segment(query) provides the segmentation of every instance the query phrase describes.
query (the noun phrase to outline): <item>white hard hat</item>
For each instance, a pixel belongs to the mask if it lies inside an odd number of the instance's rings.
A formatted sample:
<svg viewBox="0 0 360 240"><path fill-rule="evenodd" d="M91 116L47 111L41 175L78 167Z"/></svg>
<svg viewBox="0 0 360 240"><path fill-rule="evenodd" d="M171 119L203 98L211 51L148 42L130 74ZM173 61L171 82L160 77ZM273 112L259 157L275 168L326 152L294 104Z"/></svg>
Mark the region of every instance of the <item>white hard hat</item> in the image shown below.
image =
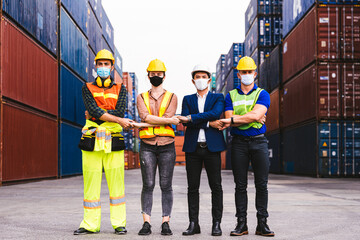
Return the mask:
<svg viewBox="0 0 360 240"><path fill-rule="evenodd" d="M194 67L192 72L191 73L192 77L194 77L194 73L197 72L204 72L208 73L209 77L211 77L211 73L209 67L205 65L199 64Z"/></svg>

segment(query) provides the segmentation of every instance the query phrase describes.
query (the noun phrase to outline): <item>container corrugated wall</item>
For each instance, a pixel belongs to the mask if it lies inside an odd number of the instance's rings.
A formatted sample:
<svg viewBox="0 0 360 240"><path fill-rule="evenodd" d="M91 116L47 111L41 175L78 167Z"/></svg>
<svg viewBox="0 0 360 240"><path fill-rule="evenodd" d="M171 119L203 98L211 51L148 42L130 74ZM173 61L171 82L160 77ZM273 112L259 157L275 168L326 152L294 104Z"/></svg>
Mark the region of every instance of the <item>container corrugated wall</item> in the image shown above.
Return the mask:
<svg viewBox="0 0 360 240"><path fill-rule="evenodd" d="M62 7L61 12L61 26L60 24L61 32L60 36L61 42L61 60L65 63L84 79L88 79L88 71L87 73L89 53L88 48L88 43L84 35L71 19Z"/></svg>
<svg viewBox="0 0 360 240"><path fill-rule="evenodd" d="M2 0L2 7L3 11L7 14L13 19L27 31L49 50L54 54L57 54L58 44L57 40L58 22L57 14L58 12L57 1L51 0L16 1L10 0Z"/></svg>
<svg viewBox="0 0 360 240"><path fill-rule="evenodd" d="M89 5L87 0L75 0L77 1L71 0L61 0L61 3L64 7L69 13L80 28L85 35L87 35L89 29L88 26L89 26L88 21L88 15L90 14L90 10Z"/></svg>
<svg viewBox="0 0 360 240"><path fill-rule="evenodd" d="M54 115L58 115L58 70L57 62L54 58L17 28L6 19L2 17L1 24L1 69L3 69L1 76L1 91L2 95L22 103Z"/></svg>
<svg viewBox="0 0 360 240"><path fill-rule="evenodd" d="M82 87L85 83L76 76L67 68L63 65L61 65L60 80L60 118L72 122L81 126L85 125L85 108L82 97Z"/></svg>
<svg viewBox="0 0 360 240"><path fill-rule="evenodd" d="M39 113L27 108L9 103L2 102L1 107L1 123L2 135L1 144L2 166L2 181L5 182L48 177L56 177L58 172L58 146L57 142L58 138L57 122L55 118Z"/></svg>
<svg viewBox="0 0 360 240"><path fill-rule="evenodd" d="M89 13L88 18L90 19L88 20L89 24L89 28L88 35L89 45L95 53L96 53L102 49L102 31L101 26L99 21L96 17L95 13L91 7Z"/></svg>
<svg viewBox="0 0 360 240"><path fill-rule="evenodd" d="M81 137L81 127L66 123L62 122L60 125L60 139L59 150L60 154L59 159L59 176L65 176L77 174L82 174L82 156L81 151L78 147L79 142Z"/></svg>

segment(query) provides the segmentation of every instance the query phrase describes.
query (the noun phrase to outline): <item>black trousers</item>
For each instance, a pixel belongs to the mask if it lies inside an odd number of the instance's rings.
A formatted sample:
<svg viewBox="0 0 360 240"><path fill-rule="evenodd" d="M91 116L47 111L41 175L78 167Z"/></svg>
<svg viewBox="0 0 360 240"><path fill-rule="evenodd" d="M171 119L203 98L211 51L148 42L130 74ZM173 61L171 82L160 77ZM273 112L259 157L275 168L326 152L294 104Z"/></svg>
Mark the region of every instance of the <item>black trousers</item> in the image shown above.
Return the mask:
<svg viewBox="0 0 360 240"><path fill-rule="evenodd" d="M231 154L232 169L234 177L234 181L236 186L235 191L236 215L238 218L247 216L247 203L248 205L247 189L248 171L250 160L254 174L254 178L256 193L255 205L257 210L257 217L268 217L267 207L268 203L268 191L267 186L268 180L269 166L268 143L266 137L263 137L251 139L245 139L235 136L232 141Z"/></svg>
<svg viewBox="0 0 360 240"><path fill-rule="evenodd" d="M211 190L212 202L212 214L213 222L221 222L222 215L223 209L223 194L221 182L221 152L211 152L206 148L201 148L199 145L194 153L186 153L186 166L188 186L188 206L189 220L193 222L198 222L199 210L199 192L200 180L203 164L204 163L208 178L208 182L210 186Z"/></svg>

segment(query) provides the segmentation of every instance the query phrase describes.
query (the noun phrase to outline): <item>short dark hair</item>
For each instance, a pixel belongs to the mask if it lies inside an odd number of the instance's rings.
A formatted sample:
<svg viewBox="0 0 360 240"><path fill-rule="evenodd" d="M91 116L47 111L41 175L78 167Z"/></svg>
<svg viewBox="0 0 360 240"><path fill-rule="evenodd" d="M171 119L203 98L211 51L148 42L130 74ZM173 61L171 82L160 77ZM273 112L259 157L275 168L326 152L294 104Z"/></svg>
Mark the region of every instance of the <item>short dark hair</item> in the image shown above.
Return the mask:
<svg viewBox="0 0 360 240"><path fill-rule="evenodd" d="M192 73L192 78L194 79L196 73L203 72L201 73L206 73L210 79L211 75L211 74L205 71L196 71Z"/></svg>

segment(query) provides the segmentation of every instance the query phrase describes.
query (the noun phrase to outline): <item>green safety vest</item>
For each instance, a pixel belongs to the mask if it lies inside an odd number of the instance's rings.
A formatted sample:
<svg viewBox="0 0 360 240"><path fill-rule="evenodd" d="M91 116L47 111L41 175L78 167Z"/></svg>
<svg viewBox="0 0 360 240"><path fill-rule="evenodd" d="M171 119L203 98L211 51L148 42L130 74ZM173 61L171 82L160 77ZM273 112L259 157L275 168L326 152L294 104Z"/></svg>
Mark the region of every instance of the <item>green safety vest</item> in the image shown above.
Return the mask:
<svg viewBox="0 0 360 240"><path fill-rule="evenodd" d="M243 94L239 94L238 90L236 89L233 90L229 92L232 102L234 111L234 115L244 115L249 112L253 109L257 101L260 94L260 92L264 89L262 89L258 87L257 89L253 91L250 95ZM257 122L253 122L251 123L246 124L239 126L238 125L238 129L243 130L249 129L251 127L258 129L259 129L264 125L262 124Z"/></svg>

